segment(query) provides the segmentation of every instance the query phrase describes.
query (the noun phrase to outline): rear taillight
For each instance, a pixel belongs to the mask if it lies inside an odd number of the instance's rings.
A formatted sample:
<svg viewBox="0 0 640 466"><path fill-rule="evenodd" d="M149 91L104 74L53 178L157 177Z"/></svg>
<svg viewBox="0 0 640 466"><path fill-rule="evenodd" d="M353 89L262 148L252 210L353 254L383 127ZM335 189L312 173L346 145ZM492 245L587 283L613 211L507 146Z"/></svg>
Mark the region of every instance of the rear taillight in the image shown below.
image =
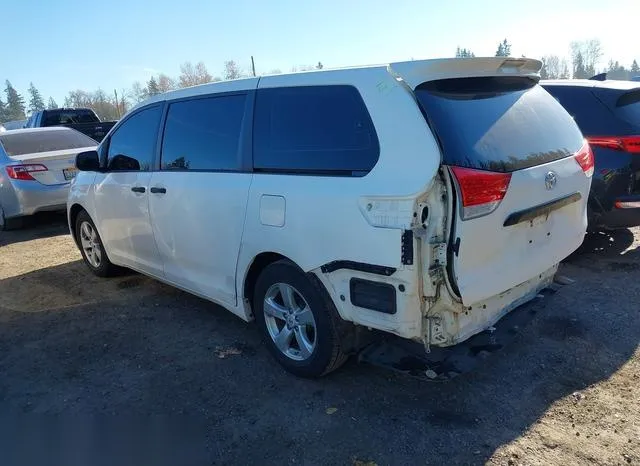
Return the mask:
<svg viewBox="0 0 640 466"><path fill-rule="evenodd" d="M589 137L588 140L591 145L610 149L632 153L640 153L640 136L626 136L622 137Z"/></svg>
<svg viewBox="0 0 640 466"><path fill-rule="evenodd" d="M31 173L36 172L48 171L47 167L41 164L26 164L24 165L11 165L6 167L6 171L10 179L30 181L31 180L35 180L31 174Z"/></svg>
<svg viewBox="0 0 640 466"><path fill-rule="evenodd" d="M511 179L511 174L494 172L458 167L450 167L457 181L460 190L462 201L462 219L466 220L486 215L494 211L505 196Z"/></svg>
<svg viewBox="0 0 640 466"><path fill-rule="evenodd" d="M587 177L591 177L594 172L594 156L589 143L585 141L585 142L578 152L574 155L575 159L578 163L584 172Z"/></svg>

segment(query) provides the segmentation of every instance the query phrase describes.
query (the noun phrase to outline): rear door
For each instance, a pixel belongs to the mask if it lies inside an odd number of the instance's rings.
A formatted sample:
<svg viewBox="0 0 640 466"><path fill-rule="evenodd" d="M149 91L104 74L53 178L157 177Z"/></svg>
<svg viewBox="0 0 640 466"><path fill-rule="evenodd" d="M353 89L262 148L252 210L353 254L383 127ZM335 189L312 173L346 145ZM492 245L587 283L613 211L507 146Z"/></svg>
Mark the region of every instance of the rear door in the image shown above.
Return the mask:
<svg viewBox="0 0 640 466"><path fill-rule="evenodd" d="M474 60L466 60L465 76L424 81L415 87L415 93L429 123L440 142L444 168L456 193L455 220L452 231L450 272L465 305L478 303L539 275L566 257L582 243L586 227L586 203L593 166L592 155L575 123L559 103L537 84L537 78L526 75L518 76L518 68L508 67L510 73L502 73L498 61L479 59L476 77L470 64Z"/></svg>

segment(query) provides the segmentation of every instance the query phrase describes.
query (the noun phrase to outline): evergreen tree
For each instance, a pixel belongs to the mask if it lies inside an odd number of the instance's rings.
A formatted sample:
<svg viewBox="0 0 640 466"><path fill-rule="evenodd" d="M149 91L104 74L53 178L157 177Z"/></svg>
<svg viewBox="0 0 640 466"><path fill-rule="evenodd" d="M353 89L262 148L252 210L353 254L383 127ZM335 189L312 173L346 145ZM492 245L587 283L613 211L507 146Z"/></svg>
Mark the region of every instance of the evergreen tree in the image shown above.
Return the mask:
<svg viewBox="0 0 640 466"><path fill-rule="evenodd" d="M153 96L159 94L160 92L158 85L154 77L152 76L147 85L147 95L149 96Z"/></svg>
<svg viewBox="0 0 640 466"><path fill-rule="evenodd" d="M549 79L549 73L547 67L547 61L546 57L542 57L541 61L542 65L540 71L540 75L541 79Z"/></svg>
<svg viewBox="0 0 640 466"><path fill-rule="evenodd" d="M500 41L497 51L495 55L497 57L507 57L511 55L511 44L509 43L508 42L506 38L501 42Z"/></svg>
<svg viewBox="0 0 640 466"><path fill-rule="evenodd" d="M584 65L584 60L581 52L577 52L574 59L573 68L573 79L585 79L589 77Z"/></svg>
<svg viewBox="0 0 640 466"><path fill-rule="evenodd" d="M456 58L471 58L475 57L475 54L468 49L464 48L457 47L456 52Z"/></svg>
<svg viewBox="0 0 640 466"><path fill-rule="evenodd" d="M42 97L40 93L31 81L29 89L30 98L29 105L29 110L32 112L36 112L44 109L45 105Z"/></svg>
<svg viewBox="0 0 640 466"><path fill-rule="evenodd" d="M7 121L6 114L6 104L0 98L0 123Z"/></svg>
<svg viewBox="0 0 640 466"><path fill-rule="evenodd" d="M631 67L631 71L634 76L638 75L639 72L640 74L640 68L636 60L634 59L632 64Z"/></svg>
<svg viewBox="0 0 640 466"><path fill-rule="evenodd" d="M6 85L5 91L7 98L7 102L6 113L5 118L10 121L15 120L20 120L25 119L25 103L23 98L15 89L7 79L5 83Z"/></svg>
<svg viewBox="0 0 640 466"><path fill-rule="evenodd" d="M52 97L50 97L48 103L47 108L50 109L57 109L58 107L57 103L55 101Z"/></svg>

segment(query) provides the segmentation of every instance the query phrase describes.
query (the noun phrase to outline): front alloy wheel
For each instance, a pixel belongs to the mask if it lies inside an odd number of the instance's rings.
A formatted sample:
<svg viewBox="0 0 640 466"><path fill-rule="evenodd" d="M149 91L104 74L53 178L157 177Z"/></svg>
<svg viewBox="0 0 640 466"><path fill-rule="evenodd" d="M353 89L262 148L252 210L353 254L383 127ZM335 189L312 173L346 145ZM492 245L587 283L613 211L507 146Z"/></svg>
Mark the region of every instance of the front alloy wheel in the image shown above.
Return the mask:
<svg viewBox="0 0 640 466"><path fill-rule="evenodd" d="M102 257L101 248L96 231L89 221L83 221L80 225L80 240L83 251L87 261L94 268L99 268L102 262Z"/></svg>
<svg viewBox="0 0 640 466"><path fill-rule="evenodd" d="M116 274L119 269L110 262L103 246L102 241L95 225L86 211L82 210L75 219L75 237L85 263L95 275L102 277L108 277Z"/></svg>

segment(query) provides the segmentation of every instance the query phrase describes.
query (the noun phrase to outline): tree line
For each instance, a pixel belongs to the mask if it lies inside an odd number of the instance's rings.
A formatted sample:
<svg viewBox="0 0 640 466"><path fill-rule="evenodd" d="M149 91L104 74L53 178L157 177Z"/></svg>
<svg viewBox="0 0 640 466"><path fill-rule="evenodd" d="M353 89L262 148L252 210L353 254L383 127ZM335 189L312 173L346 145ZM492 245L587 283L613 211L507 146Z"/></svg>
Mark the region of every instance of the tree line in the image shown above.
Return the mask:
<svg viewBox="0 0 640 466"><path fill-rule="evenodd" d="M185 62L180 67L180 73L176 78L160 72L145 82L134 81L129 89L114 90L113 94L106 92L100 88L91 92L80 89L70 91L64 99L63 107L85 107L93 109L103 120L118 120L133 105L154 95L176 89L213 82L236 79L253 75L253 73L243 69L233 60L225 61L221 75L212 75L202 61L197 63ZM552 55L547 55L541 58L542 68L540 72L542 79L590 78L600 72L606 72L609 79L619 79L626 80L640 75L640 69L636 59L627 68L618 61L610 60L607 67L596 70L603 56L599 39L570 43L569 58ZM25 119L27 115L45 108L53 109L59 106L51 96L46 103L43 97L32 82L28 89L28 101L6 80L4 89L5 99L0 96L0 122ZM497 45L495 56L511 56L512 45L506 38ZM457 58L476 57L472 49L458 47L455 53ZM292 72L324 68L321 61L314 65L304 65L290 68ZM279 74L282 70L274 69L268 74Z"/></svg>
<svg viewBox="0 0 640 466"><path fill-rule="evenodd" d="M134 82L130 89L114 90L113 96L100 88L91 92L80 89L69 91L63 102L63 107L81 107L93 109L102 120L113 120L118 119L123 115L134 105L154 95L181 88L225 80L231 80L251 76L253 73L243 69L232 59L224 63L222 75L212 75L208 70L203 62L196 63L186 62L180 66L180 73L175 79L163 73L151 76L149 80L142 83L138 81ZM5 101L0 96L0 122L25 119L29 114L45 109L54 109L60 107L51 96L46 105L40 91L31 82L28 91L28 102L16 90L8 80L5 83ZM303 65L290 68L292 72L324 68L321 61L314 65ZM274 69L268 74L279 74L282 70Z"/></svg>
<svg viewBox="0 0 640 466"><path fill-rule="evenodd" d="M596 68L603 55L600 42L597 38L585 41L575 41L570 44L569 59L555 55L546 55L541 58L542 66L540 73L542 79L588 79L602 72L607 72L607 79L627 80L640 75L640 68L635 58L628 68L613 59L609 60L607 67L599 69ZM498 44L495 56L511 56L511 45L506 38ZM476 57L470 49L458 47L455 56L459 58Z"/></svg>

